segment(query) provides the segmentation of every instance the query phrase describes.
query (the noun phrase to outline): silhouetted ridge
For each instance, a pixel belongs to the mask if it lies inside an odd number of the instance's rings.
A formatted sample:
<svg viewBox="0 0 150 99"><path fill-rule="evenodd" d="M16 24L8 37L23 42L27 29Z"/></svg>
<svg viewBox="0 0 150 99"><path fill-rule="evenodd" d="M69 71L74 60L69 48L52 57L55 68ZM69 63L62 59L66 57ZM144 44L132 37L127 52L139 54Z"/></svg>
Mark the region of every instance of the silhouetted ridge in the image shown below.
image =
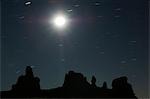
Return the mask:
<svg viewBox="0 0 150 99"><path fill-rule="evenodd" d="M12 89L9 91L2 91L1 94L2 98L16 98L18 97L23 98L28 97L28 98L32 97L41 98L82 98L80 97L89 98L136 98L132 89L132 86L128 83L127 79L128 78L124 76L113 80L112 85L112 89L108 89L107 87L107 83L105 82L104 82L102 87L98 87L96 84L96 77L94 76L92 76L91 83L89 83L84 75L80 73L77 73L73 71L69 71L65 76L64 82L62 87L60 87L53 89L46 90L42 89L40 89L40 80L38 77L34 77L34 75L31 67L29 66L27 66L25 71L25 75L20 76L17 81L16 84L12 85Z"/></svg>

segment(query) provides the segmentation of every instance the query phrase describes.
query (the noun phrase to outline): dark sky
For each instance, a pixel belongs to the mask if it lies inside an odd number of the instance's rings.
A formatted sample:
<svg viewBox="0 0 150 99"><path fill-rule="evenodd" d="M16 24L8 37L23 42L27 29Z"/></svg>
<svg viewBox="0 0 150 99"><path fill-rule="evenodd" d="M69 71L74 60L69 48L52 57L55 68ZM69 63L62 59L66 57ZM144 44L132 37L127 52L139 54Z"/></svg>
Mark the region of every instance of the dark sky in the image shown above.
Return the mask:
<svg viewBox="0 0 150 99"><path fill-rule="evenodd" d="M97 85L101 86L104 81L106 81L111 89L111 83L113 79L122 76L126 76L129 78L129 82L132 84L136 94L139 97L148 97L148 0L2 0L2 30L1 34L2 46L2 62L1 66L2 74L2 85L1 90L6 90L10 89L12 84L16 82L18 76L24 73L25 66L31 65L34 71L35 75L40 77L41 83L41 88L52 88L60 86L63 84L64 77L65 73L72 70L83 73L87 78L89 82L93 74L97 79ZM64 30L58 31L57 28L53 28L52 24L49 24L49 20L59 11L63 11L70 21Z"/></svg>

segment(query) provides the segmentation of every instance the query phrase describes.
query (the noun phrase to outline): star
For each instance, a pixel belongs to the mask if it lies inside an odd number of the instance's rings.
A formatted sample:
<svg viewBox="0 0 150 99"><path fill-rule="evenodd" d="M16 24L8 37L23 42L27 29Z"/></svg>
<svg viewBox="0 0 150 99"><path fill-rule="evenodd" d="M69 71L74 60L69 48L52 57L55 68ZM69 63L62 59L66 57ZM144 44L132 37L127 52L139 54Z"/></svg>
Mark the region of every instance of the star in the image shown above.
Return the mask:
<svg viewBox="0 0 150 99"><path fill-rule="evenodd" d="M132 58L131 61L136 61L137 59L136 58Z"/></svg>
<svg viewBox="0 0 150 99"><path fill-rule="evenodd" d="M71 9L66 10L69 12L70 12L74 11Z"/></svg>
<svg viewBox="0 0 150 99"><path fill-rule="evenodd" d="M24 17L26 16L20 16L17 18L22 19L26 18Z"/></svg>
<svg viewBox="0 0 150 99"><path fill-rule="evenodd" d="M118 15L113 16L116 18L117 18L121 17Z"/></svg>
<svg viewBox="0 0 150 99"><path fill-rule="evenodd" d="M113 9L116 11L121 11L121 8L115 8L117 9Z"/></svg>
<svg viewBox="0 0 150 99"><path fill-rule="evenodd" d="M27 6L32 4L32 2L30 1L26 1L28 2L25 2L26 7Z"/></svg>
<svg viewBox="0 0 150 99"><path fill-rule="evenodd" d="M20 70L16 70L16 72L14 73L18 74L22 71Z"/></svg>
<svg viewBox="0 0 150 99"><path fill-rule="evenodd" d="M96 2L95 5L98 6L101 4L98 2Z"/></svg>
<svg viewBox="0 0 150 99"><path fill-rule="evenodd" d="M35 68L36 67L32 65L31 68Z"/></svg>
<svg viewBox="0 0 150 99"><path fill-rule="evenodd" d="M63 47L65 45L62 44L58 44L59 47Z"/></svg>
<svg viewBox="0 0 150 99"><path fill-rule="evenodd" d="M124 60L122 60L121 63L124 64L127 62Z"/></svg>
<svg viewBox="0 0 150 99"><path fill-rule="evenodd" d="M75 4L74 7L79 7L80 5L79 4Z"/></svg>
<svg viewBox="0 0 150 99"><path fill-rule="evenodd" d="M99 49L100 47L101 46L96 46L96 49Z"/></svg>
<svg viewBox="0 0 150 99"><path fill-rule="evenodd" d="M128 42L132 43L136 43L138 41L133 40Z"/></svg>
<svg viewBox="0 0 150 99"><path fill-rule="evenodd" d="M62 57L61 62L65 62L65 59L63 58Z"/></svg>
<svg viewBox="0 0 150 99"><path fill-rule="evenodd" d="M105 54L105 52L101 51L100 54Z"/></svg>
<svg viewBox="0 0 150 99"><path fill-rule="evenodd" d="M101 18L104 17L100 15L96 17Z"/></svg>
<svg viewBox="0 0 150 99"><path fill-rule="evenodd" d="M129 41L128 45L134 45L138 42L135 40L131 40L133 41Z"/></svg>

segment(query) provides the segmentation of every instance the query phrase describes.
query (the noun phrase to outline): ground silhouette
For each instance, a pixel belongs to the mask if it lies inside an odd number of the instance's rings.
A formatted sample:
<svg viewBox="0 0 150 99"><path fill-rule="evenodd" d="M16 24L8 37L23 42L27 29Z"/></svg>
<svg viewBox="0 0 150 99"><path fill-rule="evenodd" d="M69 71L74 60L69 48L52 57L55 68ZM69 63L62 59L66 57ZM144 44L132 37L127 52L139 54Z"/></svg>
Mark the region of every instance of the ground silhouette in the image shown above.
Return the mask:
<svg viewBox="0 0 150 99"><path fill-rule="evenodd" d="M134 93L132 89L132 86L127 82L128 78L124 76L113 80L112 83L112 89L107 88L107 84L108 83L104 82L102 87L98 87L96 84L96 77L94 76L92 76L91 83L89 83L84 75L80 73L77 73L73 71L69 71L65 76L64 82L62 86L57 88L45 90L40 88L40 80L38 77L34 77L34 75L30 66L27 66L25 71L25 75L21 75L18 79L16 83L17 84L12 85L12 86L11 90L7 91L1 91L1 97L4 98L135 98L135 99L137 98Z"/></svg>

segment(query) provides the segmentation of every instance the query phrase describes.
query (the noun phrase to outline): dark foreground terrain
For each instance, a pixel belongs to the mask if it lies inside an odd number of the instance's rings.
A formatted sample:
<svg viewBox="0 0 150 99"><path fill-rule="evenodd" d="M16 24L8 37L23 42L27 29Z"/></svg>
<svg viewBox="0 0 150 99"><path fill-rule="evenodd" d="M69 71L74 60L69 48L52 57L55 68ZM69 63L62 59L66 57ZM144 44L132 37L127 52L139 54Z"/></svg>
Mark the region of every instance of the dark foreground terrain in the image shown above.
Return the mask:
<svg viewBox="0 0 150 99"><path fill-rule="evenodd" d="M127 77L124 76L113 80L112 83L112 89L108 89L107 87L107 83L105 82L104 82L102 87L98 87L96 84L96 79L93 75L91 82L92 83L87 82L86 77L83 76L83 74L74 72L75 71L69 71L65 76L64 83L62 87L60 87L53 89L45 90L40 88L40 80L38 77L34 77L32 70L33 69L29 66L27 66L25 73L25 75L20 76L18 79L16 84L12 85L12 89L8 91L2 91L1 93L1 97L4 98L134 98L136 99L136 97L133 91L132 87L127 81Z"/></svg>

